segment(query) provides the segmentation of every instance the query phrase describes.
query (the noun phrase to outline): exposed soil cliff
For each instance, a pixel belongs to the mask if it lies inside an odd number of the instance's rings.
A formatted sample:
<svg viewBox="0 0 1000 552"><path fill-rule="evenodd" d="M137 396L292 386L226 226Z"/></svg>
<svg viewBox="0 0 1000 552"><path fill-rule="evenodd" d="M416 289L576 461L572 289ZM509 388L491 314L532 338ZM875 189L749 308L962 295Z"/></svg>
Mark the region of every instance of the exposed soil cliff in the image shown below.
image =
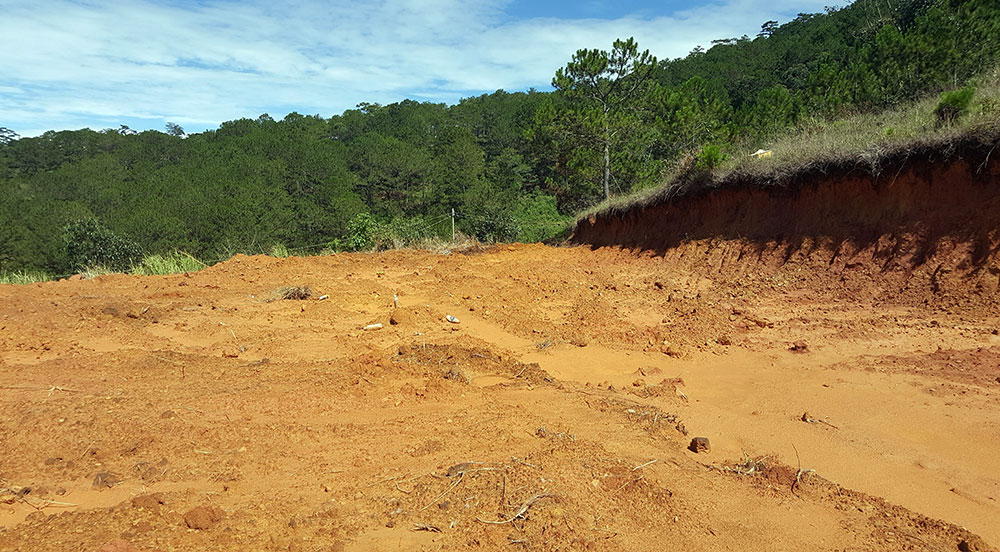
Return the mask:
<svg viewBox="0 0 1000 552"><path fill-rule="evenodd" d="M570 241L595 246L618 246L649 251L692 268L728 272L774 271L791 263L814 274L833 275L846 285L863 280L897 284L879 292L924 289L936 294L970 289L993 294L1000 281L1000 155L980 145L966 145L946 155L934 150L883 160L878 171L842 166L829 171L810 170L785 178L780 184L763 185L731 179L714 187L691 191L619 212L606 211L579 221Z"/></svg>

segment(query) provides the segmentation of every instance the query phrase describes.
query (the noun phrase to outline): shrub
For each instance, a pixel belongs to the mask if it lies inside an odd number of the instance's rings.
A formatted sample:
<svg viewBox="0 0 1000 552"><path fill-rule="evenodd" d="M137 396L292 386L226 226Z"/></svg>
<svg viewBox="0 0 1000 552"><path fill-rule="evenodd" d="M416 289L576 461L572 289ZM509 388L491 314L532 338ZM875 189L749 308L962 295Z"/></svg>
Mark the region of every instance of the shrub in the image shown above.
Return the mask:
<svg viewBox="0 0 1000 552"><path fill-rule="evenodd" d="M280 258L285 258L289 256L289 250L284 244L280 243L275 243L270 247L269 254L271 257Z"/></svg>
<svg viewBox="0 0 1000 552"><path fill-rule="evenodd" d="M967 112L975 91L974 87L967 87L960 89L942 93L940 100L934 112L937 119L938 126L954 123L961 115Z"/></svg>
<svg viewBox="0 0 1000 552"><path fill-rule="evenodd" d="M710 171L719 166L728 159L728 155L723 152L721 147L717 145L705 145L697 156L695 163L695 168L702 171Z"/></svg>
<svg viewBox="0 0 1000 552"><path fill-rule="evenodd" d="M142 251L135 242L115 234L105 227L96 219L91 218L74 221L63 229L63 239L66 250L70 270L83 270L99 267L115 272L125 272L142 260Z"/></svg>
<svg viewBox="0 0 1000 552"><path fill-rule="evenodd" d="M368 213L360 213L352 218L347 225L347 231L343 244L346 250L353 251L368 250L373 247L375 238L379 225L373 216Z"/></svg>
<svg viewBox="0 0 1000 552"><path fill-rule="evenodd" d="M520 227L514 215L506 208L494 204L483 208L475 214L468 215L469 221L466 229L479 241L490 243L515 241L520 231Z"/></svg>
<svg viewBox="0 0 1000 552"><path fill-rule="evenodd" d="M526 196L512 213L518 224L519 230L516 240L524 242L537 242L555 237L565 233L574 219L569 216L561 215L558 211L555 197L537 193Z"/></svg>

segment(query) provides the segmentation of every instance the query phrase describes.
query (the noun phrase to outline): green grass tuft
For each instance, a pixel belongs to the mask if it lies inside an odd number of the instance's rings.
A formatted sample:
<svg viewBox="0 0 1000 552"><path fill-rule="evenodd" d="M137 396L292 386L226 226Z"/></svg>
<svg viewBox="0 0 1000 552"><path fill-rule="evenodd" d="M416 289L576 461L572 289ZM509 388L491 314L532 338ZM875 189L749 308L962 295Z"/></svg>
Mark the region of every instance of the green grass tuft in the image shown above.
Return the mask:
<svg viewBox="0 0 1000 552"><path fill-rule="evenodd" d="M187 253L180 251L176 251L162 255L156 254L145 257L140 264L133 266L129 273L136 275L162 275L189 272L196 272L208 266Z"/></svg>
<svg viewBox="0 0 1000 552"><path fill-rule="evenodd" d="M284 244L280 243L275 243L270 247L269 254L271 257L280 258L287 258L290 254L288 248Z"/></svg>
<svg viewBox="0 0 1000 552"><path fill-rule="evenodd" d="M50 274L41 270L21 270L10 272L6 271L0 272L0 284L23 285L48 281L52 279Z"/></svg>

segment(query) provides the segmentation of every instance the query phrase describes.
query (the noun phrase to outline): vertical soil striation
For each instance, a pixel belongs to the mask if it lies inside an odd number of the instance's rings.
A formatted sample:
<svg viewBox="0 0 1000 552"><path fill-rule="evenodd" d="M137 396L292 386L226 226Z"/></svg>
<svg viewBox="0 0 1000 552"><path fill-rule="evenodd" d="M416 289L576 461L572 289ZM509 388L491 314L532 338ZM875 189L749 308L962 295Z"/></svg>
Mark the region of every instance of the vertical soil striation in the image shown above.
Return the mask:
<svg viewBox="0 0 1000 552"><path fill-rule="evenodd" d="M1000 244L1000 157L977 149L941 161L928 154L885 162L878 174L862 169L837 169L826 173L814 170L789 177L780 185L759 185L738 181L726 182L715 188L691 191L670 199L616 213L605 212L580 221L570 241L595 246L614 246L649 251L694 268L743 272L774 269L794 260L805 268L847 277L861 272L901 288L922 287L935 293L954 285L995 292L1000 276L997 254Z"/></svg>

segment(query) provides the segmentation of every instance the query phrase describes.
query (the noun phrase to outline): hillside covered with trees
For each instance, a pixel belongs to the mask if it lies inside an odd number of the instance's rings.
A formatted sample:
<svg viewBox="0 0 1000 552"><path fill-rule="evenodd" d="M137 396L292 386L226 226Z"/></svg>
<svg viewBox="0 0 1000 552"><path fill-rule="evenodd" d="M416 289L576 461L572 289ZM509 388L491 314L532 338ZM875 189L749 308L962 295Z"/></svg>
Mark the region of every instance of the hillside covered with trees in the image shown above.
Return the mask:
<svg viewBox="0 0 1000 552"><path fill-rule="evenodd" d="M859 0L848 7L801 15L789 23L764 22L759 36L720 39L679 59L659 60L630 39L617 41L609 51L581 50L553 77L554 92L495 92L448 105L405 101L389 105L365 104L328 118L292 113L278 121L267 115L223 123L217 130L187 136L178 125L169 125L166 132L120 129L54 131L24 139L0 127L0 271L39 269L61 274L93 261L79 245L89 239L117 243L123 264L142 254L180 249L208 261L238 252L265 253L277 244L292 250L361 249L405 243L433 235L450 237L453 210L458 231L485 240L540 240L560 235L577 212L606 198L658 185L672 172L692 164L710 168L727 156L743 155L808 121L882 110L928 95L975 85L976 76L995 69L1000 59L1000 6L994 0Z"/></svg>

